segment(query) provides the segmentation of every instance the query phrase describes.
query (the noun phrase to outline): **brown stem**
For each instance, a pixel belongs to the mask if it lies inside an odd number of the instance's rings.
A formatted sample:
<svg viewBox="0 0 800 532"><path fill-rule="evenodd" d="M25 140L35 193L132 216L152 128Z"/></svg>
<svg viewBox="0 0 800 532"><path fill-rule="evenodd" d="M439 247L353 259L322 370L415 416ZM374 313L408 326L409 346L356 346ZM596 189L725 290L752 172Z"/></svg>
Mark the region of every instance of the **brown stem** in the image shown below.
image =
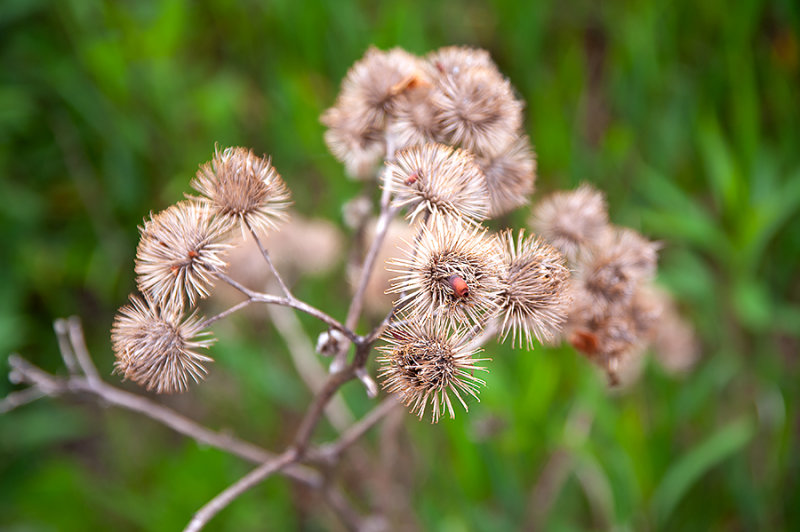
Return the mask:
<svg viewBox="0 0 800 532"><path fill-rule="evenodd" d="M0 414L4 414L24 405L46 396L44 392L34 386L26 389L9 393L0 403Z"/></svg>
<svg viewBox="0 0 800 532"><path fill-rule="evenodd" d="M230 486L205 505L197 512L183 532L195 532L201 530L208 522L212 518L240 495L280 470L297 460L297 454L294 449L289 449L279 456L265 462Z"/></svg>
<svg viewBox="0 0 800 532"><path fill-rule="evenodd" d="M283 337L296 370L311 392L316 394L324 385L327 379L328 373L315 354L313 344L305 333L299 320L296 315L291 309L273 305L268 305L267 310L272 322L279 334ZM341 396L334 396L325 409L326 417L333 427L340 433L353 423L353 416L347 405Z"/></svg>
<svg viewBox="0 0 800 532"><path fill-rule="evenodd" d="M65 364L70 374L79 374L80 370L76 359L71 347L69 337L67 320L59 318L55 320L53 324L57 339L60 353Z"/></svg>
<svg viewBox="0 0 800 532"><path fill-rule="evenodd" d="M201 323L199 327L203 329L208 327L212 324L224 318L249 305L255 301L252 299L247 299L215 315L208 318Z"/></svg>
<svg viewBox="0 0 800 532"><path fill-rule="evenodd" d="M338 372L330 375L322 388L317 394L312 402L307 409L298 429L292 446L300 457L304 456L311 437L322 416L325 407L330 400L342 385L354 377L354 368L351 364Z"/></svg>
<svg viewBox="0 0 800 532"><path fill-rule="evenodd" d="M393 396L385 399L362 418L350 427L336 440L319 448L315 456L330 462L337 460L340 454L362 437L365 433L379 422L400 404Z"/></svg>
<svg viewBox="0 0 800 532"><path fill-rule="evenodd" d="M73 316L67 319L67 331L71 347L81 369L86 376L90 383L99 383L101 380L98 371L91 358L85 340L83 331L80 320L77 316Z"/></svg>
<svg viewBox="0 0 800 532"><path fill-rule="evenodd" d="M101 380L86 348L80 323L76 317L67 322L59 321L56 328L69 341L61 341L62 355L66 360L76 360L86 376L73 375L65 379L51 375L16 355L9 356L11 382L31 384L31 388L11 394L0 403L0 409L8 410L46 395L87 394L94 396L102 402L140 413L202 443L261 464L247 475L225 490L200 509L189 524L186 530L198 530L238 496L276 472L281 472L288 477L323 491L327 502L347 526L359 528L362 519L337 489L327 483L321 474L307 466L298 463L305 455L318 456L323 454L318 450L308 451L309 442L325 408L341 386L356 376L365 365L373 343L351 333L356 350L353 362L340 372L329 375L322 389L308 408L292 446L278 455L231 435L215 432L147 398L115 388ZM354 442L379 421L394 405L387 399L362 420L353 425L329 447L337 455ZM214 317L212 322L252 301L275 303L301 309L315 316L319 311L292 298L280 298L250 291L242 286L248 300Z"/></svg>
<svg viewBox="0 0 800 532"><path fill-rule="evenodd" d="M16 355L11 355L8 363L21 379L45 395L54 396L85 393L96 397L105 403L142 414L170 428L203 444L211 446L256 463L261 463L272 459L276 456L267 450L228 434L211 430L185 417L180 414L149 399L114 387L102 382L92 384L87 378L76 376L64 379L51 375ZM297 466L286 471L287 476L314 487L320 486L322 482L320 475L309 467Z"/></svg>
<svg viewBox="0 0 800 532"><path fill-rule="evenodd" d="M376 225L375 234L362 266L359 283L350 305L345 323L348 328L355 329L362 310L365 291L374 270L375 261L379 252L388 230L391 220L398 210L388 207L382 210Z"/></svg>
<svg viewBox="0 0 800 532"><path fill-rule="evenodd" d="M308 304L293 297L280 297L251 290L223 273L219 272L216 275L249 298L251 301L286 306L299 310L316 318L341 332L353 342L358 343L363 339L354 333L351 329L343 325L338 321L320 310Z"/></svg>
<svg viewBox="0 0 800 532"><path fill-rule="evenodd" d="M276 279L284 295L288 298L293 299L293 296L274 265L268 252L250 224L245 221L246 225L257 245L262 255L269 267L272 273Z"/></svg>

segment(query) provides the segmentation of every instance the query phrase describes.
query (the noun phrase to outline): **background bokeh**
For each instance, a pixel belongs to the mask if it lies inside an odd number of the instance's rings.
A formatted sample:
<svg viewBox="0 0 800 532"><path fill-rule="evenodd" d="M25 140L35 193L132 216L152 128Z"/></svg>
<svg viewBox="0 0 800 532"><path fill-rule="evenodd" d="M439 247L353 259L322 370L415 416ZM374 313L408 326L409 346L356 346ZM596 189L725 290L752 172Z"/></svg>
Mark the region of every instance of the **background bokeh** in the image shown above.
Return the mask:
<svg viewBox="0 0 800 532"><path fill-rule="evenodd" d="M341 77L371 44L423 53L446 44L486 47L526 103L526 127L538 152L537 196L588 181L607 193L612 219L663 242L659 276L698 331L703 353L693 372L676 378L649 361L640 380L622 392L609 393L602 376L570 348L521 351L488 345L493 360L480 403L435 427L407 415L401 453L384 457L359 473L378 471L387 459L403 465L407 498L419 527L438 530L516 530L526 522L535 486L560 463L563 473L544 523L551 529L797 530L800 525L800 360L800 4L792 0L633 2L425 1L247 2L168 0L161 2L4 0L0 10L0 395L14 389L8 382L7 353L19 352L47 370L64 374L52 329L53 318L77 314L83 318L91 350L103 375L112 370L109 330L115 311L135 288L133 260L141 218L182 198L198 165L211 157L215 145L244 145L269 154L292 190L298 212L343 226L340 205L361 191L326 150L318 117L334 101ZM252 466L183 438L140 416L78 399L45 399L0 417L0 528L7 530L174 530L185 526L191 513ZM210 381L164 402L216 428L228 428L273 450L285 445L310 397L266 315L260 321L244 315L217 327ZM211 530L328 529L337 523L283 478L276 476L241 498L211 523ZM300 280L295 291L335 316L344 317L347 288L340 263L327 275ZM351 410L360 414L371 406L359 385L350 383L343 392ZM523 226L528 214L523 208L494 225ZM315 337L320 325L301 317L306 332ZM373 452L379 441L371 434L362 452ZM334 435L326 425L317 438Z"/></svg>

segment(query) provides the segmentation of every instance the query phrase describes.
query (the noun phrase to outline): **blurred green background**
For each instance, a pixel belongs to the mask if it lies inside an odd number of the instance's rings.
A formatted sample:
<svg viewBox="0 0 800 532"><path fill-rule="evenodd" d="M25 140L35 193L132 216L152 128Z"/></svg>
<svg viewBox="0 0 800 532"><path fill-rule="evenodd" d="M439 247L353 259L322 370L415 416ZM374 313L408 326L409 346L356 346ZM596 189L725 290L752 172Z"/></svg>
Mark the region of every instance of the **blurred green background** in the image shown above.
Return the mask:
<svg viewBox="0 0 800 532"><path fill-rule="evenodd" d="M664 242L658 280L670 289L702 339L702 357L692 373L677 379L649 361L641 379L624 393L608 393L603 377L571 349L538 349L530 353L488 345L493 360L480 403L435 427L406 415L402 453L377 460L364 475L394 461L405 471L404 490L418 527L436 530L515 530L524 526L541 476L562 467L543 526L556 530L739 530L800 528L800 184L800 5L795 0L556 2L290 1L121 2L6 0L0 3L0 363L0 395L10 392L6 355L15 350L49 371L65 374L52 331L52 319L77 313L84 321L90 347L103 375L113 368L108 334L115 311L135 288L133 261L141 218L180 199L199 164L209 159L216 145L244 145L269 154L292 190L298 212L342 224L340 205L361 191L326 150L318 117L334 101L341 78L371 44L423 53L446 44L486 47L526 102L526 125L538 152L537 196L589 180L608 194L612 219ZM175 530L183 527L195 510L252 466L189 441L142 417L79 399L45 399L0 417L0 528L7 530ZM211 379L182 396L158 399L215 428L229 428L270 449L282 449L310 397L267 318L258 324L240 316L218 327ZM210 530L336 529L336 520L308 504L308 495L277 476L247 494L212 521ZM328 277L303 280L296 292L341 319L347 291L340 264ZM356 414L371 407L360 386L349 383L343 394ZM501 222L522 227L528 215L523 208ZM364 508L369 498L355 489L352 503ZM307 332L314 337L322 328L302 317ZM335 435L323 425L316 441ZM379 445L372 433L364 452Z"/></svg>

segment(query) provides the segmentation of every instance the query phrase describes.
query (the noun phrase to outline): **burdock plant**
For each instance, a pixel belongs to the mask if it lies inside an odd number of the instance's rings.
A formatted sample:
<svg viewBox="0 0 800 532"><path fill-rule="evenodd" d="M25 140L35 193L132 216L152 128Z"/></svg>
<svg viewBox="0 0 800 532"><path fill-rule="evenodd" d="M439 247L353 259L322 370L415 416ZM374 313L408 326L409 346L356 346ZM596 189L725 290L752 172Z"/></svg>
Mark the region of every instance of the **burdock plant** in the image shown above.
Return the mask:
<svg viewBox="0 0 800 532"><path fill-rule="evenodd" d="M371 186L380 188L379 216L373 220L362 199L350 203L346 210L357 239L373 236L352 254L352 299L344 321L297 298L273 262L263 236L278 231L288 218L290 191L269 158L242 147L218 148L190 182L194 193L143 222L135 267L140 293L118 311L111 333L116 372L155 393L187 392L207 374L213 340L209 327L248 305L260 303L293 309L316 318L321 323L316 344L320 355L333 356L327 376L316 377L315 395L285 450L275 455L232 436L207 429L150 400L103 383L87 354L77 322L57 322L60 344L71 377L63 378L45 373L16 356L11 359L15 377L30 384L39 396L84 391L107 403L141 412L192 438L261 464L200 509L186 530L197 530L244 491L277 471L324 494L333 509L351 529L355 513L329 478L329 464L401 402L417 415L436 422L477 401L491 357L481 350L492 338L511 339L511 346L532 349L535 343L565 340L603 369L612 383L619 381L620 368L640 357L647 344L657 340L669 350L692 342L665 341L657 326L663 309L672 309L667 296L653 288L657 246L632 230L611 226L603 194L589 185L549 196L533 208L532 233L507 229L495 234L481 223L529 203L536 179L535 152L522 127L523 103L485 51L450 46L420 58L399 49L384 51L373 48L347 72L334 106L322 114L326 144L350 176L365 181L366 197ZM311 445L316 428L345 383L357 378L371 397L380 392L366 365L378 350L379 382L389 397L327 445ZM231 248L240 244L250 238L275 281L275 293L261 291L229 276L226 261ZM388 313L363 331L358 330L373 269L385 267L396 275L383 289L394 298ZM222 283L242 294L240 302L204 320L199 305ZM376 261L390 228L400 226L410 235L383 265ZM668 332L690 333L672 310ZM291 319L273 309L275 321ZM308 374L308 360L297 369ZM318 371L321 358L309 362ZM330 422L343 429L333 415Z"/></svg>

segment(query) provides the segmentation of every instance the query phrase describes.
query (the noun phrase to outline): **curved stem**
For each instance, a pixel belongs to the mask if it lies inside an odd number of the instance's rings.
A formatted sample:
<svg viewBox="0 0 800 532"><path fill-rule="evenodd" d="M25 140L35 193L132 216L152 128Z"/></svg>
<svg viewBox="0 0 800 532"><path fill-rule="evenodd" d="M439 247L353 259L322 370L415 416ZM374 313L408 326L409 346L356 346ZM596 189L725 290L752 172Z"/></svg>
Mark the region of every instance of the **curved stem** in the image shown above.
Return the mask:
<svg viewBox="0 0 800 532"><path fill-rule="evenodd" d="M397 209L387 207L383 209L376 224L375 234L362 266L359 283L350 305L345 323L346 326L354 330L356 326L362 310L365 291L374 270L375 262L389 228L389 224L396 213Z"/></svg>
<svg viewBox="0 0 800 532"><path fill-rule="evenodd" d="M183 532L195 532L201 530L211 519L240 495L296 460L295 450L289 449L277 457L264 463L226 489L205 505L197 512Z"/></svg>
<svg viewBox="0 0 800 532"><path fill-rule="evenodd" d="M363 436L368 430L374 426L393 410L400 405L395 397L391 396L385 399L362 418L351 426L335 441L320 447L317 452L313 454L329 461L335 460L343 452Z"/></svg>
<svg viewBox="0 0 800 532"><path fill-rule="evenodd" d="M220 272L215 274L221 279L240 291L252 301L270 304L275 304L290 307L310 315L318 319L333 328L338 330L354 343L358 343L363 341L362 337L358 336L349 328L343 325L337 320L320 310L304 302L297 299L293 296L287 297L281 297L254 291L246 287L225 274Z"/></svg>
<svg viewBox="0 0 800 532"><path fill-rule="evenodd" d="M259 463L273 459L276 455L260 447L223 432L217 432L203 426L171 409L142 396L128 392L102 382L91 383L87 378L76 376L66 378L59 378L44 371L16 355L12 355L8 361L13 371L17 373L21 380L33 386L28 390L36 390L44 395L53 396L68 394L90 394L104 403L142 414L198 442L227 452L249 461ZM322 486L322 479L316 471L304 466L294 466L285 472L287 476L314 487Z"/></svg>
<svg viewBox="0 0 800 532"><path fill-rule="evenodd" d="M293 296L274 265L268 252L262 243L255 231L249 223L245 222L246 225L249 231L257 245L262 255L269 267L272 273L276 279L284 295L288 298L293 298Z"/></svg>
<svg viewBox="0 0 800 532"><path fill-rule="evenodd" d="M219 313L204 320L199 326L200 328L204 329L208 327L212 324L224 318L249 305L254 302L252 299L247 299Z"/></svg>

